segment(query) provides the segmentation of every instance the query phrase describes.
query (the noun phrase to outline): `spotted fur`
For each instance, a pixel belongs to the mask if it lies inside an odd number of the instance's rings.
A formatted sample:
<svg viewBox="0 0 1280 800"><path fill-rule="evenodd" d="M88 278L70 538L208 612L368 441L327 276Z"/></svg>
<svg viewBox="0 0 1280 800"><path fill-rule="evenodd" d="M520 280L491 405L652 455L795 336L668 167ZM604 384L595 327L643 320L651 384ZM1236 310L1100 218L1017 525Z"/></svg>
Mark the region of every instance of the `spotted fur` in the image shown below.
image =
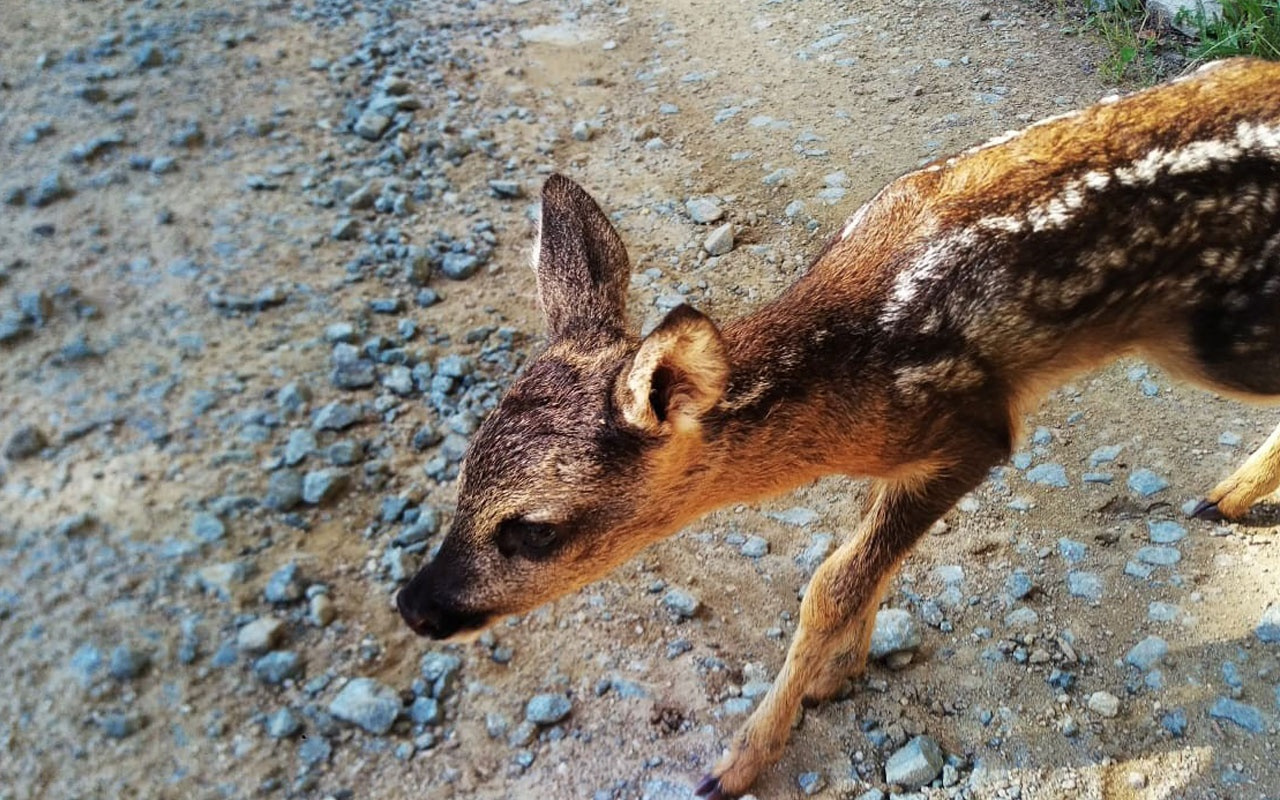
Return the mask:
<svg viewBox="0 0 1280 800"><path fill-rule="evenodd" d="M1203 386L1253 399L1280 400L1280 65L1234 59L1173 83L1035 124L898 179L857 210L800 281L766 306L720 327L690 307L677 308L645 338L629 332L624 306L629 264L620 238L593 200L572 182L557 175L546 182L536 270L550 341L475 436L463 467L456 519L437 556L398 596L401 612L413 629L440 639L465 633L572 591L713 508L774 495L833 472L874 478L862 516L849 538L814 574L802 605L798 631L776 681L698 793L714 798L741 794L782 751L801 701L827 698L864 667L872 618L884 586L924 531L1011 453L1023 416L1051 386L1124 353L1136 352ZM1211 492L1199 513L1235 517L1280 484L1280 429L1240 469Z"/></svg>

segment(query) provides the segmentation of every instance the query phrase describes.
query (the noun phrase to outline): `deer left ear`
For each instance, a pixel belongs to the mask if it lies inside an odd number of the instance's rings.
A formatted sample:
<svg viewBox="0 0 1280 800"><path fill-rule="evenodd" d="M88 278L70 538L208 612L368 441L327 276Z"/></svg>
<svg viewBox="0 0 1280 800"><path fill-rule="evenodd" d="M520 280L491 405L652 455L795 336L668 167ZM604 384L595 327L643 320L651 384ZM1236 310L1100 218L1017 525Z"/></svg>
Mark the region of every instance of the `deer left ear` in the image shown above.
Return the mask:
<svg viewBox="0 0 1280 800"><path fill-rule="evenodd" d="M619 404L627 422L641 429L656 433L691 428L722 399L728 383L729 363L726 347L719 331L709 318L689 305L681 305L669 312L665 318L642 342L629 369L623 369L617 389Z"/></svg>

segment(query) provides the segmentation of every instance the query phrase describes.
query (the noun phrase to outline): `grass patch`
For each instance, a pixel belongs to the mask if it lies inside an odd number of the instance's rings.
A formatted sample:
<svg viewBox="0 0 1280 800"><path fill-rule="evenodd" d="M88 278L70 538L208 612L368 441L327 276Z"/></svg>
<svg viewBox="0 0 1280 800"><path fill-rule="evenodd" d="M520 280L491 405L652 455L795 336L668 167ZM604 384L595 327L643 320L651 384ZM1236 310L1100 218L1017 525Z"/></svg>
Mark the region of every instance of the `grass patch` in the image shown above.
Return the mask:
<svg viewBox="0 0 1280 800"><path fill-rule="evenodd" d="M1117 83L1130 82L1150 84L1160 79L1156 56L1159 39L1154 23L1141 0L1117 0L1109 8L1088 14L1084 28L1099 36L1107 47L1108 54L1100 65L1100 73L1108 79Z"/></svg>
<svg viewBox="0 0 1280 800"><path fill-rule="evenodd" d="M1246 55L1280 61L1280 0L1222 0L1222 16L1207 17L1202 10L1193 15L1184 16L1178 21L1188 24L1198 32L1198 41L1188 49L1188 55L1197 60L1207 61L1231 56Z"/></svg>

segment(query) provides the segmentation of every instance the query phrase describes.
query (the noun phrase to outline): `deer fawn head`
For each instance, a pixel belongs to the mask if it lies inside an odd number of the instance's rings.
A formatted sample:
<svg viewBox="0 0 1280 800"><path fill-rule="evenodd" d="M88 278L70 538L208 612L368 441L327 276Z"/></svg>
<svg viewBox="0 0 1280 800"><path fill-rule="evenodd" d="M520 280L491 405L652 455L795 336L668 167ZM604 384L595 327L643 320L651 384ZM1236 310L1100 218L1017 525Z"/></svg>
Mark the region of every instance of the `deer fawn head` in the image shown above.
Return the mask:
<svg viewBox="0 0 1280 800"><path fill-rule="evenodd" d="M503 616L524 612L581 587L678 528L706 509L696 490L700 474L706 472L704 422L725 393L729 372L728 354L718 329L708 318L687 305L676 308L642 340L629 333L624 306L630 270L624 244L591 196L570 180L554 174L544 183L536 268L539 297L548 328L549 347L533 360L474 436L461 470L456 517L436 556L397 596L401 616L418 634L443 639L477 632Z"/></svg>

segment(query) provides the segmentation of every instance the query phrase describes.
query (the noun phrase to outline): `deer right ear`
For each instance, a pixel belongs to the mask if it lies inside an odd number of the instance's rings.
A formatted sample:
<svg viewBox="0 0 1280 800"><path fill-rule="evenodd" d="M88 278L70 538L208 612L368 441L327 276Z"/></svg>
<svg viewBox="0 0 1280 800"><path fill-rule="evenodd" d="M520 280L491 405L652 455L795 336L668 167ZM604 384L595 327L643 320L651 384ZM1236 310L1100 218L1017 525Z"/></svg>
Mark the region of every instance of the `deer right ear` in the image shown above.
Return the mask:
<svg viewBox="0 0 1280 800"><path fill-rule="evenodd" d="M705 414L721 402L727 386L730 368L727 350L720 332L710 319L690 306L680 305L671 311L653 331L643 339L629 368L624 368L615 391L623 417L629 424L651 433L684 432L696 429Z"/></svg>
<svg viewBox="0 0 1280 800"><path fill-rule="evenodd" d="M557 173L549 177L542 188L540 225L535 261L539 299L552 340L581 336L598 337L622 337L626 328L625 301L630 272L627 253L619 235L594 200L578 184Z"/></svg>

